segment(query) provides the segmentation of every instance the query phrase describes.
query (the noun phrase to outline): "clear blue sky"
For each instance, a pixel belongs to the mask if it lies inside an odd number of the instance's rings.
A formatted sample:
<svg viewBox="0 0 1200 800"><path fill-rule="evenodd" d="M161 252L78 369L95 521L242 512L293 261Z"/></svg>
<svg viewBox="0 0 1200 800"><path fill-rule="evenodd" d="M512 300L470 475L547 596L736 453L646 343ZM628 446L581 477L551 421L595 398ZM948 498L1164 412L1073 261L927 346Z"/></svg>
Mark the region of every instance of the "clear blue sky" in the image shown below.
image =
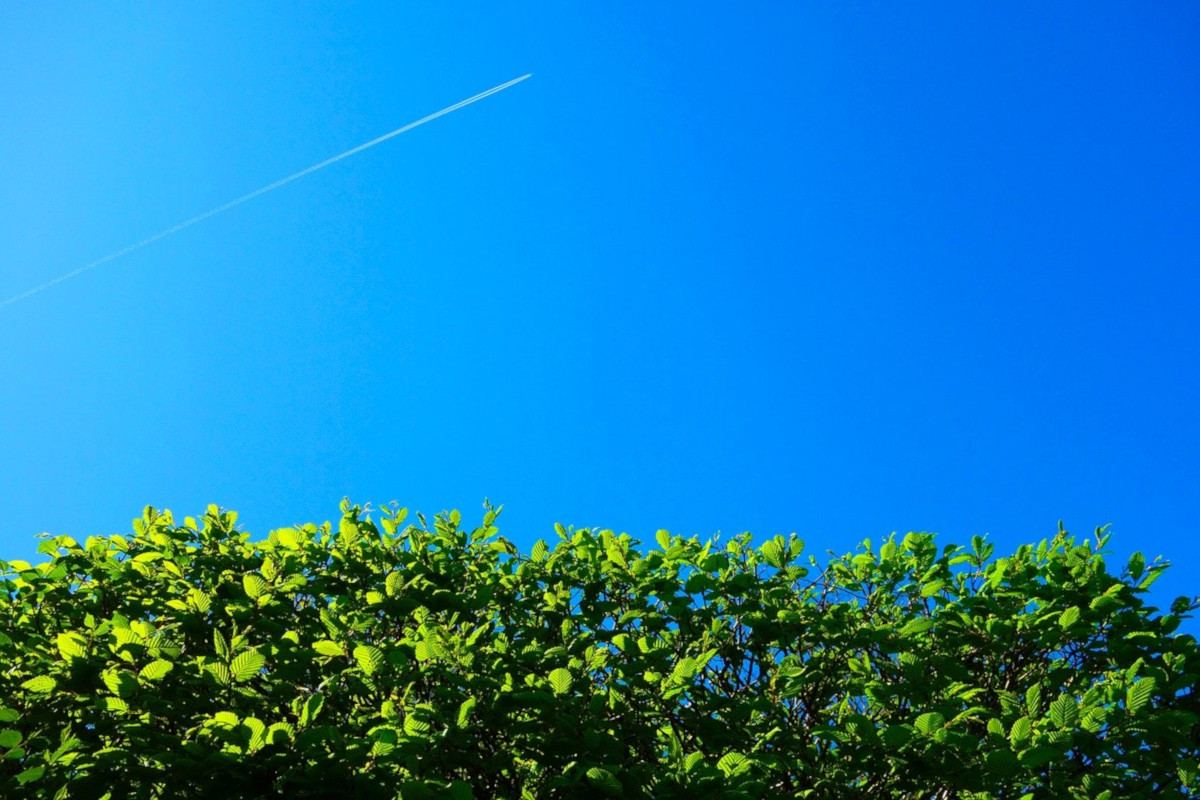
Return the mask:
<svg viewBox="0 0 1200 800"><path fill-rule="evenodd" d="M501 530L526 548L559 522L613 528L650 540L659 527L681 534L798 532L818 554L898 531L933 530L949 543L989 532L1000 551L1053 534L1059 519L1080 535L1112 522L1116 552L1167 556L1179 564L1160 596L1196 593L1200 510L1200 274L1200 8L1192 2L1015 4L896 3L642 4L150 3L88 4L0 3L0 296L6 298L306 166L527 71L531 80L0 311L0 543L7 558L31 556L38 531L83 535L123 531L145 503L192 515L211 502L239 510L249 531L335 517L340 497L476 515L484 496L506 504Z"/></svg>

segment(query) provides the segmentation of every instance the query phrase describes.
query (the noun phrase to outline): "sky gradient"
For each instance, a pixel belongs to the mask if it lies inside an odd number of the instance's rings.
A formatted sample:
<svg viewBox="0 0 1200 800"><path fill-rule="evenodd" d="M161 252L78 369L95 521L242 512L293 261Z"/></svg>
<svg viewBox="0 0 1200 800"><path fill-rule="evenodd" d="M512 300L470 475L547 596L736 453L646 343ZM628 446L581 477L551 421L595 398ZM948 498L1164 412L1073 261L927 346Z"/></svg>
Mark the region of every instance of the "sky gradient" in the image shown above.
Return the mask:
<svg viewBox="0 0 1200 800"><path fill-rule="evenodd" d="M1111 522L1118 559L1138 549L1173 560L1158 597L1199 592L1200 409L1200 149L1200 8L1191 3L935 4L791 3L760 10L707 4L406 5L377 3L129 4L113 7L20 2L0 4L0 299L12 296L261 186L504 81L533 72L528 81L0 310L0 498L3 557L30 558L37 533L123 533L145 503L195 515L211 502L237 510L251 532L334 517L340 497L476 516L484 496L506 505L500 529L526 548L555 523L610 527L649 541L658 527L683 535L799 533L817 555L906 530L936 531L944 543L989 533L999 552L1054 534L1059 520L1079 535Z"/></svg>

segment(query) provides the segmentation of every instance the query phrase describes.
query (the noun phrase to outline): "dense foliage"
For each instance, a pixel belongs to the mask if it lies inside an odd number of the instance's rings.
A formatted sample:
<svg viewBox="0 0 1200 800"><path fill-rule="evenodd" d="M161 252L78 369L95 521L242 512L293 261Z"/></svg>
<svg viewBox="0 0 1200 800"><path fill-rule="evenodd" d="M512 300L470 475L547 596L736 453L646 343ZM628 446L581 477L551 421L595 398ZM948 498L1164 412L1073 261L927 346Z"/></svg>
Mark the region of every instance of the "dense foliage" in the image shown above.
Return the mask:
<svg viewBox="0 0 1200 800"><path fill-rule="evenodd" d="M42 565L0 560L0 793L5 797L153 797L576 798L1194 798L1198 752L1197 643L1176 627L1198 604L1181 597L1166 615L1145 604L1147 588L1166 566L1136 555L1115 575L1104 562L1105 532L1081 542L1064 532L998 560L983 539L939 550L930 534L908 534L827 562L801 558L801 541L778 536L754 548L748 534L710 543L658 533L655 548L609 531L558 529L554 546L539 540L527 556L498 534L491 506L477 529L463 530L457 512L405 526L403 510L384 509L375 524L361 508L344 504L340 524L275 530L258 542L236 528L236 514L211 507L199 522L147 508L132 537L47 537L39 549L51 559Z"/></svg>

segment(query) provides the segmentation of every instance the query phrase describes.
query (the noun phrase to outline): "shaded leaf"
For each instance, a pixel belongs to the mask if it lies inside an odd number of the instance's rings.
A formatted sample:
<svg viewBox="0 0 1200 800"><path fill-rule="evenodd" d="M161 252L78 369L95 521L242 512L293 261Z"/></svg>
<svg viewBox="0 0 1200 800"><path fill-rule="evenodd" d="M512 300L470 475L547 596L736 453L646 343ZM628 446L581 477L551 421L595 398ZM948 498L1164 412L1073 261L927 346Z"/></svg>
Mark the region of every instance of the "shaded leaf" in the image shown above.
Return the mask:
<svg viewBox="0 0 1200 800"><path fill-rule="evenodd" d="M609 771L599 767L593 767L587 770L586 775L589 784L610 796L621 796L623 792L623 788L615 776Z"/></svg>
<svg viewBox="0 0 1200 800"><path fill-rule="evenodd" d="M1056 727L1063 728L1073 728L1078 720L1078 707L1075 698L1063 694L1052 703L1049 710L1049 718Z"/></svg>
<svg viewBox="0 0 1200 800"><path fill-rule="evenodd" d="M108 690L118 697L125 698L130 696L136 691L138 686L136 678L129 672L121 670L122 671L106 671L103 676L103 681Z"/></svg>

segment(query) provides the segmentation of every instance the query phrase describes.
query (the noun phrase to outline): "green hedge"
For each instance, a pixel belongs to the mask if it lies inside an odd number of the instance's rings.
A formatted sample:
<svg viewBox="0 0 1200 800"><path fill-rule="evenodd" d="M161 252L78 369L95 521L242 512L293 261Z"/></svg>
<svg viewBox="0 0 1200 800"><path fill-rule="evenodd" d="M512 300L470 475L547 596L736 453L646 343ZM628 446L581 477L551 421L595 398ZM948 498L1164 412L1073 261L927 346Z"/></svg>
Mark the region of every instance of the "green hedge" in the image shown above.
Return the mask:
<svg viewBox="0 0 1200 800"><path fill-rule="evenodd" d="M1200 659L1195 638L1176 629L1198 603L1181 597L1166 615L1145 604L1148 587L1166 566L1136 555L1115 574L1104 563L1105 531L1081 542L1065 532L999 559L985 540L939 549L930 534L907 534L823 563L801 555L802 541L778 536L754 548L749 535L705 542L658 533L652 545L606 531L563 529L523 554L494 527L497 510L487 506L480 528L464 529L457 511L406 526L404 510L383 509L375 521L362 509L343 502L340 524L276 530L257 542L236 527L236 515L211 506L204 518L176 525L170 513L147 508L130 536L44 539L45 564L0 561L0 796L19 798L256 798L265 797L462 798L1148 798L1195 797Z"/></svg>

